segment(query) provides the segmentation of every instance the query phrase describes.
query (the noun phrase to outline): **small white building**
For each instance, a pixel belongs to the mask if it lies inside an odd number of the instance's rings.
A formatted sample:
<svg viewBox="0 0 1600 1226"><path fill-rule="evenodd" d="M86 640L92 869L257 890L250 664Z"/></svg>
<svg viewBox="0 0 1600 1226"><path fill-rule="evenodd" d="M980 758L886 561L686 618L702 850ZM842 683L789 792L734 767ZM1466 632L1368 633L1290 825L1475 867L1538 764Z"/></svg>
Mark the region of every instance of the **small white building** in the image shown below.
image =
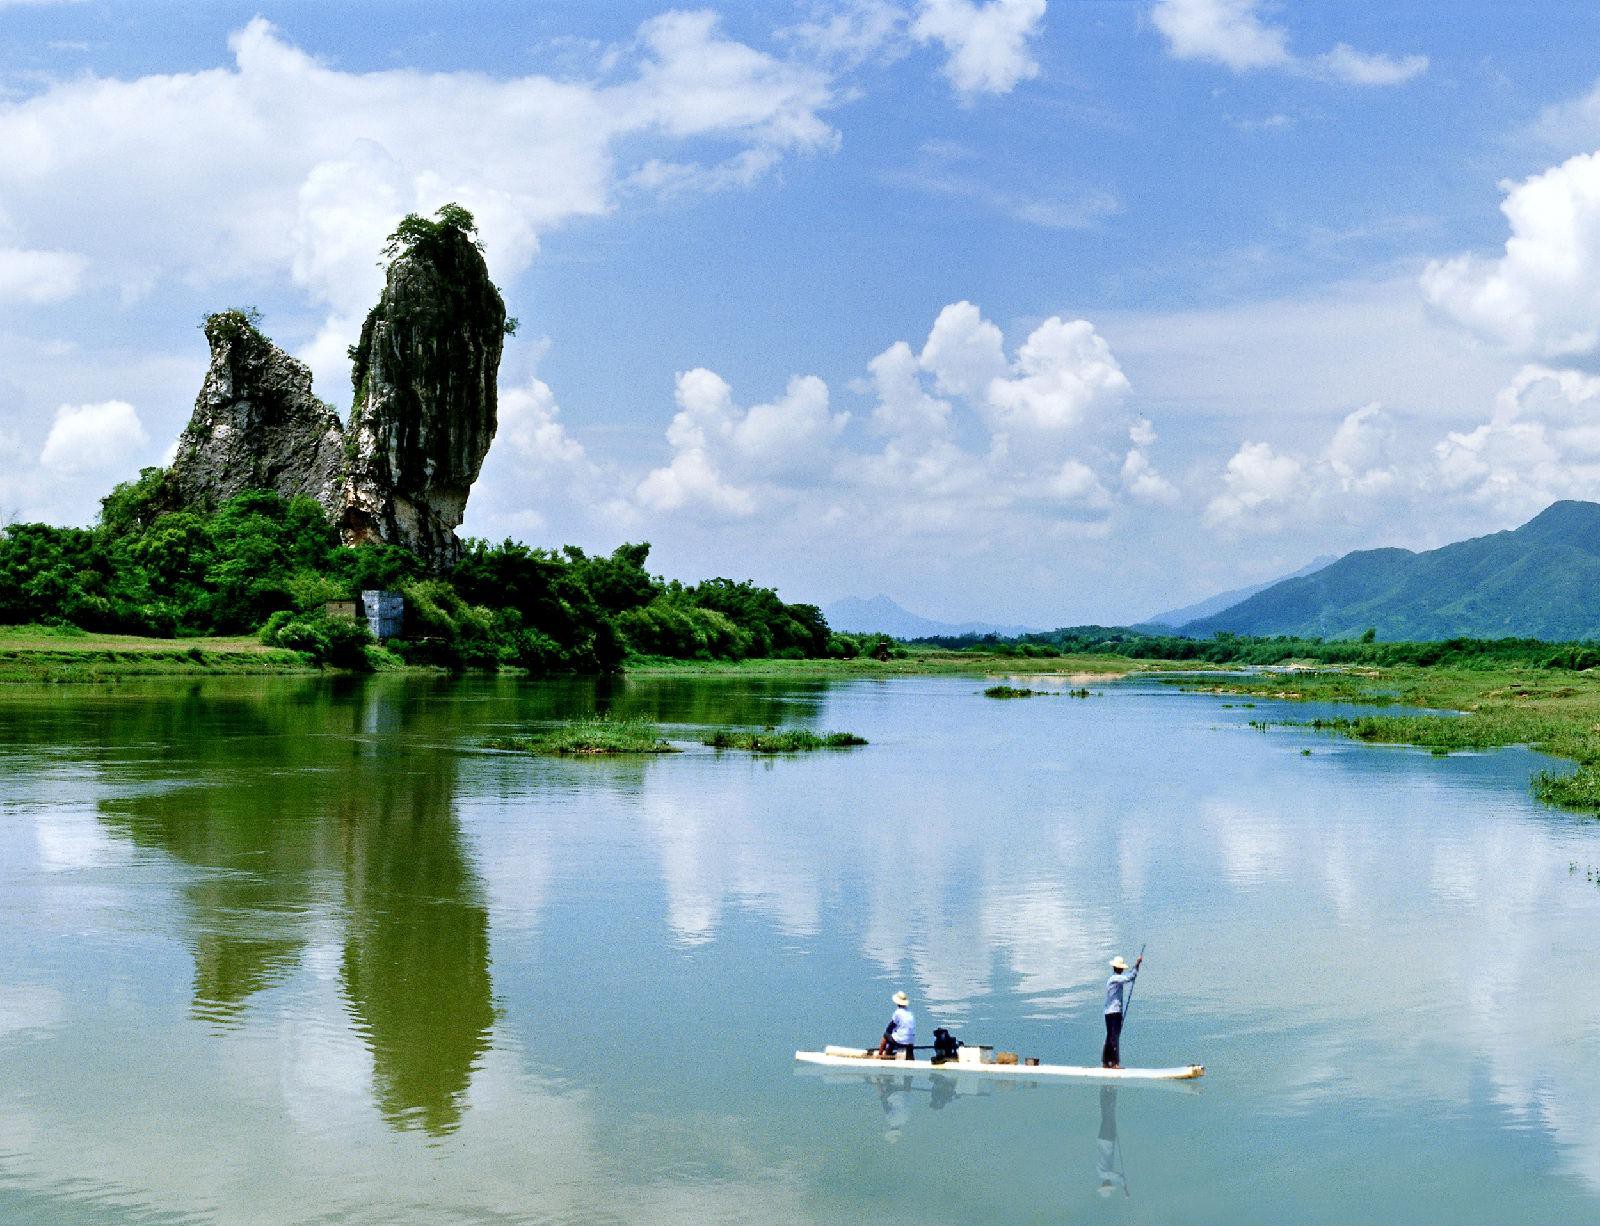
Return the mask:
<svg viewBox="0 0 1600 1226"><path fill-rule="evenodd" d="M373 589L361 591L361 606L373 637L380 642L400 635L403 629L404 615L404 599L400 593Z"/></svg>

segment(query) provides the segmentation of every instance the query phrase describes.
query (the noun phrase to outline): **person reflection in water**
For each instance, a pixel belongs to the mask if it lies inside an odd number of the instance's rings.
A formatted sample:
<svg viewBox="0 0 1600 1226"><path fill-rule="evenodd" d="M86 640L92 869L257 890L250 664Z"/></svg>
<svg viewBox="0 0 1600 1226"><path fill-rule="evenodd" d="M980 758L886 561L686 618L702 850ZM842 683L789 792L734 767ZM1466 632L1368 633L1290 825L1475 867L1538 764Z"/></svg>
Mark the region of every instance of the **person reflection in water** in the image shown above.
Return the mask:
<svg viewBox="0 0 1600 1226"><path fill-rule="evenodd" d="M912 1086L910 1076L874 1078L885 1118L886 1129L885 1138L891 1144L898 1143L902 1131L909 1121Z"/></svg>
<svg viewBox="0 0 1600 1226"><path fill-rule="evenodd" d="M1113 1086L1107 1085L1100 1088L1100 1125L1097 1143L1097 1193L1103 1197L1111 1197L1120 1189L1124 1196L1129 1195L1123 1170L1117 1129L1116 1112L1117 1089Z"/></svg>

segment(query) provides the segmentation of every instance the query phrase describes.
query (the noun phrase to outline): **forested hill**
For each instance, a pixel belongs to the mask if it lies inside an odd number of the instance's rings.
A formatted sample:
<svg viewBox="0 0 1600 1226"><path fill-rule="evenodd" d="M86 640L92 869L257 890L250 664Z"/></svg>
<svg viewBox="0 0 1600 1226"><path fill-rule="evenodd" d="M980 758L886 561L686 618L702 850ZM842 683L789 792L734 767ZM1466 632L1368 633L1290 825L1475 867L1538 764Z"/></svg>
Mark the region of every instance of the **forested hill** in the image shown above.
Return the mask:
<svg viewBox="0 0 1600 1226"><path fill-rule="evenodd" d="M1383 640L1432 640L1463 636L1490 638L1513 636L1559 641L1600 638L1600 503L1561 500L1521 527L1418 553L1392 547L1351 553L1311 575L1279 583L1222 612L1184 626L1184 634L1206 636L1222 631L1251 635L1355 636L1372 627Z"/></svg>

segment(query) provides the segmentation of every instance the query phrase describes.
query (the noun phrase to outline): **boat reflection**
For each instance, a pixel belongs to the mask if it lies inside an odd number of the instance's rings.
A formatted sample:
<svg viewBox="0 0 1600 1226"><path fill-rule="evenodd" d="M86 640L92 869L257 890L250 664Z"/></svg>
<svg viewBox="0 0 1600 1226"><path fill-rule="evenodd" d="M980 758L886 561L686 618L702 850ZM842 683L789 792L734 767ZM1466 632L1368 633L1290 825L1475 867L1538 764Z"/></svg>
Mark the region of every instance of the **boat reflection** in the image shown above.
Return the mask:
<svg viewBox="0 0 1600 1226"><path fill-rule="evenodd" d="M935 1111L943 1109L958 1098L984 1096L993 1092L991 1087L974 1087L970 1082L964 1084L954 1075L937 1073L916 1075L906 1074L873 1074L865 1079L877 1093L885 1124L885 1140L891 1144L898 1143L911 1118L918 1096L926 1096L927 1107Z"/></svg>

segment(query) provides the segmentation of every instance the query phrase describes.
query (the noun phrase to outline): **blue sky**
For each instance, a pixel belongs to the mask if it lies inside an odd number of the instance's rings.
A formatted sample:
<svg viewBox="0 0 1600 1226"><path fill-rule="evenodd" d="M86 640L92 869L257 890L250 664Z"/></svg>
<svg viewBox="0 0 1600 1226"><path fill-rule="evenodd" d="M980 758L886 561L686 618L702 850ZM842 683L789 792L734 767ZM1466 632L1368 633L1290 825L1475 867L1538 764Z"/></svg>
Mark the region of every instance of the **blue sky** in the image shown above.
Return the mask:
<svg viewBox="0 0 1600 1226"><path fill-rule="evenodd" d="M346 346L380 285L376 250L400 213L458 199L480 216L492 269L523 326L502 367L502 427L464 531L597 548L647 538L663 573L760 578L797 600L886 593L928 615L1052 624L1124 620L1296 568L1313 556L1384 543L1423 547L1520 523L1556 497L1600 497L1600 380L1600 101L1588 6L1267 4L1241 0L826 0L676 9L657 4L0 3L0 515L86 523L108 485L162 459L188 416L206 360L198 319L228 304L259 306L269 335L313 366L319 395L348 411Z"/></svg>

